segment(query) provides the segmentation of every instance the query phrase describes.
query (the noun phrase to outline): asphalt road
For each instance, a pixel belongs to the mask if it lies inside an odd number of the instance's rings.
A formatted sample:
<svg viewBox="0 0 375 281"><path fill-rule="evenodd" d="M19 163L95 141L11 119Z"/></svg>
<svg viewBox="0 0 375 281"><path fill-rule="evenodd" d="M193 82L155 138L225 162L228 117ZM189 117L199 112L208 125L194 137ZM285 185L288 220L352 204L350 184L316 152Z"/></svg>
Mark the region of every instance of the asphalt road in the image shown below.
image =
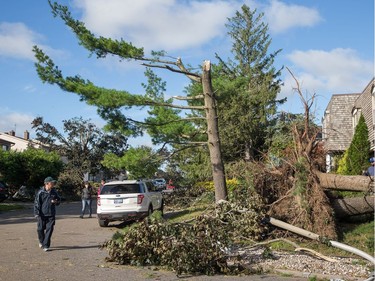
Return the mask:
<svg viewBox="0 0 375 281"><path fill-rule="evenodd" d="M96 217L79 219L81 202L64 202L57 209L56 223L51 245L51 251L45 252L38 247L36 228L36 221L33 216L32 204L26 203L24 209L0 213L0 281L12 280L65 281L112 280L130 280L134 281L147 280L178 280L197 281L225 280L244 281L250 280L259 281L292 281L307 280L307 278L299 277L286 277L267 275L245 276L191 276L179 277L173 272L142 267L119 266L105 261L107 254L106 250L99 249L99 245L112 238L113 233L121 227L113 222L106 228L99 227Z"/></svg>

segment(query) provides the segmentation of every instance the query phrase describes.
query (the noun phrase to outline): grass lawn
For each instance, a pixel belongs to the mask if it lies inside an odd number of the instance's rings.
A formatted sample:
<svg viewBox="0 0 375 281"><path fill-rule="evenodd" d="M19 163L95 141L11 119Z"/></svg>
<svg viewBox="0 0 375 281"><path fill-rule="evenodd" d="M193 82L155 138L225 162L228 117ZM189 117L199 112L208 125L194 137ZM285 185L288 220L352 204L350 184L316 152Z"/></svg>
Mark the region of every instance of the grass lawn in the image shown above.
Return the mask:
<svg viewBox="0 0 375 281"><path fill-rule="evenodd" d="M349 225L347 224L343 224L339 225L339 234L343 237L337 241L360 250L372 256L374 255L374 221L369 222L365 222L356 224L353 223ZM293 241L301 247L311 249L328 256L349 257L358 257L358 256L349 252L339 249L335 247L326 245L317 241L306 239L299 239L294 236L286 239ZM281 241L270 243L270 247L275 250L281 250L294 251L294 248L289 244Z"/></svg>
<svg viewBox="0 0 375 281"><path fill-rule="evenodd" d="M13 210L22 209L25 207L19 204L15 203L2 202L1 204L0 202L0 212L8 211Z"/></svg>

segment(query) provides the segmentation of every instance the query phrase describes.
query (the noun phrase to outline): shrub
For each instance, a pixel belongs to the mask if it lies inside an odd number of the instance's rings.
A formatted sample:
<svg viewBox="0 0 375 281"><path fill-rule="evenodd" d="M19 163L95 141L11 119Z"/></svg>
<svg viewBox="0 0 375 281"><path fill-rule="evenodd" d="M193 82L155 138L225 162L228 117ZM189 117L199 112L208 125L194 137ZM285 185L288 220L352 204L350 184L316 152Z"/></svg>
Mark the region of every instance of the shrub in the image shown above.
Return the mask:
<svg viewBox="0 0 375 281"><path fill-rule="evenodd" d="M368 129L364 118L362 114L355 129L352 141L348 149L345 153L341 161L339 161L338 173L346 175L359 175L363 173L369 165L368 161L370 148L370 143L368 139Z"/></svg>

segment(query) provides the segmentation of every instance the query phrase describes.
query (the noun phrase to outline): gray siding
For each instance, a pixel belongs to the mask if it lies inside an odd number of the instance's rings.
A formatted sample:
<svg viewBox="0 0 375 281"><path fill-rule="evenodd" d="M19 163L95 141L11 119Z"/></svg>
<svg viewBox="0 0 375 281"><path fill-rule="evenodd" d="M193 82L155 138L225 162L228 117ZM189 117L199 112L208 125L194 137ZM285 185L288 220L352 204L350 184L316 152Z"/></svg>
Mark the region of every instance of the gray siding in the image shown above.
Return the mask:
<svg viewBox="0 0 375 281"><path fill-rule="evenodd" d="M353 132L352 109L355 102L360 95L361 94L341 94L337 95L333 95L328 105L324 115L323 122L323 137L325 149L329 151L342 151L346 150L349 146L351 142L353 136Z"/></svg>
<svg viewBox="0 0 375 281"><path fill-rule="evenodd" d="M345 94L337 94L332 96L324 114L322 122L323 139L325 148L328 153L333 152L341 152L346 150L350 145L360 114L363 114L369 131L369 142L370 140L372 150L374 150L375 137L374 126L374 113L375 115L374 106L374 77L361 93Z"/></svg>
<svg viewBox="0 0 375 281"><path fill-rule="evenodd" d="M354 105L355 110L356 109L360 109L360 111L363 115L365 119L368 128L369 134L369 139L372 149L374 148L374 129L373 122L374 122L373 118L374 110L372 106L372 92L374 85L374 80L372 80L366 87L361 95L356 101Z"/></svg>

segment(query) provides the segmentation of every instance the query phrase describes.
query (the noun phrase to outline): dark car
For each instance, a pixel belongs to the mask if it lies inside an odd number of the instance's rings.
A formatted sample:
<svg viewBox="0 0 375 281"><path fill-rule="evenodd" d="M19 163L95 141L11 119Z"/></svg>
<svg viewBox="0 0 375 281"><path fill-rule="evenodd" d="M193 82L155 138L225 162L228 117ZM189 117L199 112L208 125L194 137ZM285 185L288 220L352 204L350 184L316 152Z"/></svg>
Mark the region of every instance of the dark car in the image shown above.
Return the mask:
<svg viewBox="0 0 375 281"><path fill-rule="evenodd" d="M4 182L0 181L0 202L1 202L8 198L8 188L6 184Z"/></svg>

